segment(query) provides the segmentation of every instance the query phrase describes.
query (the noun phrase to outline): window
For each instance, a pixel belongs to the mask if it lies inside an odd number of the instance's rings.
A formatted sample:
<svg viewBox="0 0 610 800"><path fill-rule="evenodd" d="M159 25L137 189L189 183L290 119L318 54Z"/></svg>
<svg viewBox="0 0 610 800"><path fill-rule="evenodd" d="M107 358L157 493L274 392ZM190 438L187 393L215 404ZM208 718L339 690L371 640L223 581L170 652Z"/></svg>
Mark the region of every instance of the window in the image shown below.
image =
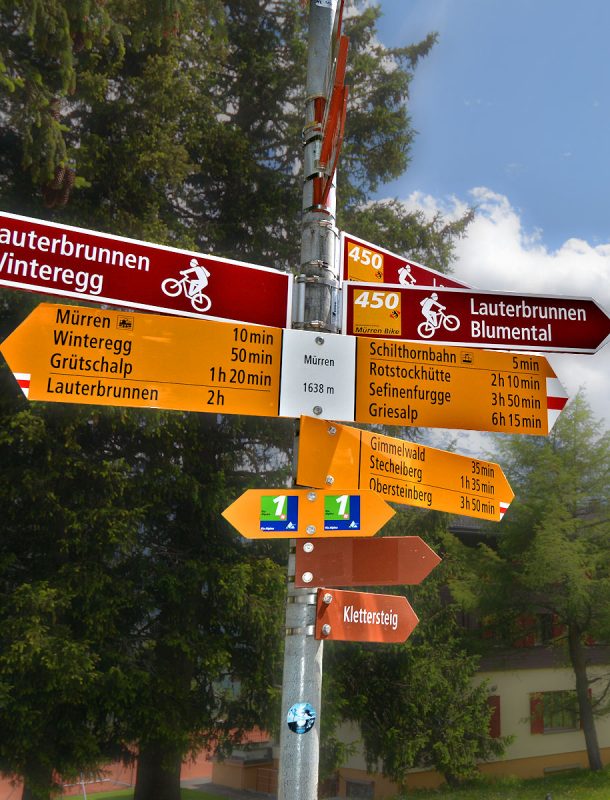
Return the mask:
<svg viewBox="0 0 610 800"><path fill-rule="evenodd" d="M579 730L580 725L576 692L572 690L562 690L535 694L530 696L530 722L531 734L548 733Z"/></svg>
<svg viewBox="0 0 610 800"><path fill-rule="evenodd" d="M346 783L346 797L355 800L373 800L374 796L374 782L353 781L347 780Z"/></svg>

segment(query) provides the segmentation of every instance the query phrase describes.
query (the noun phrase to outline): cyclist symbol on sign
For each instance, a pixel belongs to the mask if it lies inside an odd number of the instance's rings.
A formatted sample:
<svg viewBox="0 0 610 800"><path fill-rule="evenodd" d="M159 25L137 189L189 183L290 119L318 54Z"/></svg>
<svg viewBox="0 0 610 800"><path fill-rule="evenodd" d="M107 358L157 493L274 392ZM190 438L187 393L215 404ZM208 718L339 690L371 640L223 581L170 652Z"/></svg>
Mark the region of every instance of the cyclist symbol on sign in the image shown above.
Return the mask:
<svg viewBox="0 0 610 800"><path fill-rule="evenodd" d="M190 268L179 271L183 278L168 278L162 282L161 287L163 292L169 296L175 297L183 293L189 298L194 309L200 312L205 312L210 308L212 301L203 291L208 286L208 279L211 274L204 266L199 263L197 258L190 259Z"/></svg>
<svg viewBox="0 0 610 800"><path fill-rule="evenodd" d="M445 314L446 307L438 302L438 294L434 291L431 295L420 302L425 320L419 324L417 330L419 335L423 338L431 338L438 329L442 326L449 331L454 331L458 329L460 324L458 317Z"/></svg>
<svg viewBox="0 0 610 800"><path fill-rule="evenodd" d="M416 284L416 280L411 271L411 267L409 264L405 264L398 269L398 276L400 285L407 286Z"/></svg>

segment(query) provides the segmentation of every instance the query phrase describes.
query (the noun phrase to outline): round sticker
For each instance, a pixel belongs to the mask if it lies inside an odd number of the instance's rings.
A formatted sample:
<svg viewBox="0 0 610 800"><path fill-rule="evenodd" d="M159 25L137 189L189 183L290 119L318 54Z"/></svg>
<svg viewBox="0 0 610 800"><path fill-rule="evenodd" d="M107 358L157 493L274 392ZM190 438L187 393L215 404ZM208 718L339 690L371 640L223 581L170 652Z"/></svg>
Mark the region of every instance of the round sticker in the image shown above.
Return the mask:
<svg viewBox="0 0 610 800"><path fill-rule="evenodd" d="M314 725L316 717L316 713L313 707L308 703L296 703L288 710L287 721L289 729L298 734L302 734L308 732Z"/></svg>

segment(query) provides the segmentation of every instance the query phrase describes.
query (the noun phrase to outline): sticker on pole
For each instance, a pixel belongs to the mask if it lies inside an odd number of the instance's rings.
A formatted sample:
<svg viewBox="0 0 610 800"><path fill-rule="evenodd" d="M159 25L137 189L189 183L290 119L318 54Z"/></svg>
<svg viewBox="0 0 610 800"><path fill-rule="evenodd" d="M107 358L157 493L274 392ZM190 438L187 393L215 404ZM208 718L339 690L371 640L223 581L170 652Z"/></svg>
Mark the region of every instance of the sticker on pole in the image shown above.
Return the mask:
<svg viewBox="0 0 610 800"><path fill-rule="evenodd" d="M316 713L313 707L308 703L296 703L288 710L287 720L288 726L291 731L298 734L303 734L308 732L314 725L316 717Z"/></svg>
<svg viewBox="0 0 610 800"><path fill-rule="evenodd" d="M355 495L343 494L341 495L327 495L324 499L324 531L345 530L360 530L360 495Z"/></svg>
<svg viewBox="0 0 610 800"><path fill-rule="evenodd" d="M282 494L280 495L263 495L260 499L260 531L290 531L298 529L298 496Z"/></svg>

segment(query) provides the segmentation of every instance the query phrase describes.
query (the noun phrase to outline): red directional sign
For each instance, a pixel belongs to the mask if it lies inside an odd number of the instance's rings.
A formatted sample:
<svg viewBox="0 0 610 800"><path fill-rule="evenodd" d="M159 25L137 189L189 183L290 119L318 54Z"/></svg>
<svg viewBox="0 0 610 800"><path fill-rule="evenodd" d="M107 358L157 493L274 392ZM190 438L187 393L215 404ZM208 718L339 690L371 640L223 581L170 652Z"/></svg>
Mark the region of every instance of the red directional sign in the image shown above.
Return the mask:
<svg viewBox="0 0 610 800"><path fill-rule="evenodd" d="M408 288L414 286L464 287L469 288L467 284L424 265L393 253L381 247L342 231L341 234L342 276L344 280L404 285Z"/></svg>
<svg viewBox="0 0 610 800"><path fill-rule="evenodd" d="M420 621L405 597L398 596L375 594L327 589L318 589L315 634L316 639L395 643L404 642L411 634Z"/></svg>
<svg viewBox="0 0 610 800"><path fill-rule="evenodd" d="M521 295L450 288L405 288L384 284L344 283L344 333L376 337L482 347L497 349L593 353L602 346L610 333L610 319L602 308L591 298Z"/></svg>
<svg viewBox="0 0 610 800"><path fill-rule="evenodd" d="M6 213L0 213L0 285L10 288L29 290L99 303L169 313L180 316L226 320L279 327L290 327L292 276L276 270L198 253Z"/></svg>
<svg viewBox="0 0 610 800"><path fill-rule="evenodd" d="M421 583L440 562L440 557L418 536L380 537L369 539L334 539L330 538L310 539L298 543L296 549L295 586L301 588L309 586L370 586L415 585Z"/></svg>

